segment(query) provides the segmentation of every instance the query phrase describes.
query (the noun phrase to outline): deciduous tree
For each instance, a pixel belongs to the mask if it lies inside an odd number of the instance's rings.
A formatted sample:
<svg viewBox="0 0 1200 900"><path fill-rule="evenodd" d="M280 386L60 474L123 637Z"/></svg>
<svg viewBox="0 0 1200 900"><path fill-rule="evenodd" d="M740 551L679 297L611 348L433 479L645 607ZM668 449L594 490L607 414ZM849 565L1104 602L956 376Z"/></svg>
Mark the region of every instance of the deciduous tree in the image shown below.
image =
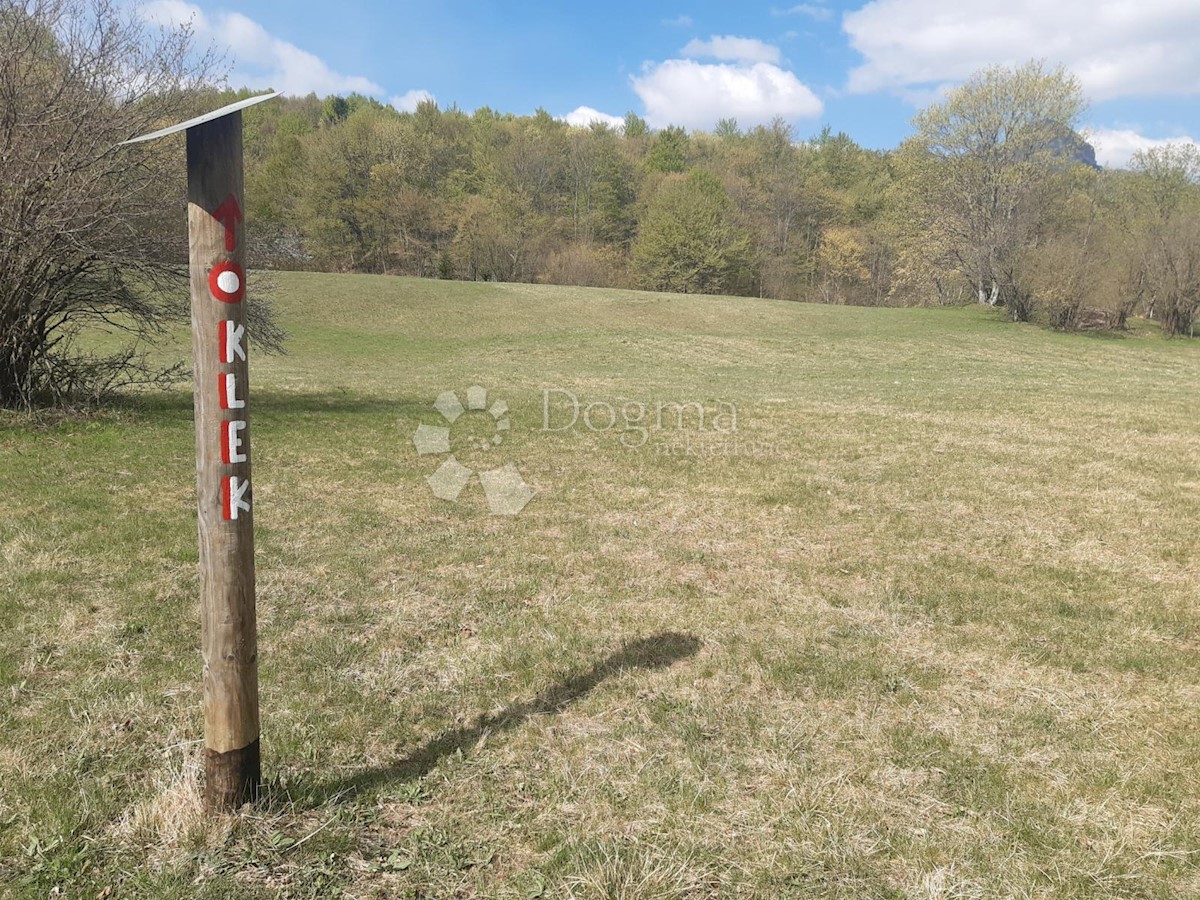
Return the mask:
<svg viewBox="0 0 1200 900"><path fill-rule="evenodd" d="M0 287L0 406L17 407L100 395L124 383L159 379L170 374L147 363L144 347L170 322L186 320L183 168L179 145L146 144L122 147L118 143L196 111L190 103L215 70L212 56L194 54L187 28L156 30L114 0L10 0L0 4ZM125 347L107 354L92 350L85 333L96 325L128 335ZM279 336L261 321L254 332L260 346Z"/></svg>
<svg viewBox="0 0 1200 900"><path fill-rule="evenodd" d="M914 223L927 235L931 245L947 250L959 275L966 279L979 302L1007 307L1012 318L1025 321L1032 313L1031 296L1020 270L1021 251L1036 242L1041 221L1041 185L1053 172L1073 163L1068 150L1079 143L1073 129L1085 107L1079 81L1061 69L1047 70L1038 62L1015 69L996 67L983 70L941 102L924 109L914 120L916 133L901 150L909 189L907 195Z"/></svg>
<svg viewBox="0 0 1200 900"><path fill-rule="evenodd" d="M1194 145L1181 143L1143 150L1134 156L1133 167L1140 177L1142 202L1145 212L1145 231L1138 286L1145 294L1150 313L1160 321L1166 335L1192 334L1200 305L1200 153Z"/></svg>
<svg viewBox="0 0 1200 900"><path fill-rule="evenodd" d="M740 280L748 280L752 250L749 236L733 219L731 203L719 179L704 170L695 170L685 176L671 176L658 190L639 225L639 231L633 247L633 261L640 283L649 289L699 293L733 292Z"/></svg>

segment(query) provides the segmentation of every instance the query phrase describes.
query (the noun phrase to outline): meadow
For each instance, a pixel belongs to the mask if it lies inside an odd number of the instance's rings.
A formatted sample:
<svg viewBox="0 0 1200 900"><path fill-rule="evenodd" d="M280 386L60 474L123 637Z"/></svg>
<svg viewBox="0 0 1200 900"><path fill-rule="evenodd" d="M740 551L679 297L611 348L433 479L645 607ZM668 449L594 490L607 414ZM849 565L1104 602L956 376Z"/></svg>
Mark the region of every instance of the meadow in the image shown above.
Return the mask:
<svg viewBox="0 0 1200 900"><path fill-rule="evenodd" d="M289 353L250 358L265 796L239 815L207 819L200 809L201 701L191 388L132 395L100 413L42 420L0 413L0 894L13 897L738 898L1194 897L1200 894L1200 406L1200 341L1162 338L1148 322L1123 335L1061 334L983 309L864 309L737 298L361 276L280 274L277 296ZM444 424L433 401L476 385L507 404L510 427L496 446L487 413L468 413L451 430L455 458L477 473L512 463L535 494L517 516L493 514L477 479L451 503L425 483L447 455L416 452L417 426Z"/></svg>

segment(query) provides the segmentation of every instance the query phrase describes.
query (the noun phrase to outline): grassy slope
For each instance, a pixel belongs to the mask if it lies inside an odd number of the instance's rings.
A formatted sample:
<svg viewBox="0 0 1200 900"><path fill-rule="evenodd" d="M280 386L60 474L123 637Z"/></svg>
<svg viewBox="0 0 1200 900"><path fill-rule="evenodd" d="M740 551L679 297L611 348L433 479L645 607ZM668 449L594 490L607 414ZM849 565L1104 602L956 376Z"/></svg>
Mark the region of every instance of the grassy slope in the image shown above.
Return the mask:
<svg viewBox="0 0 1200 900"><path fill-rule="evenodd" d="M38 429L0 418L0 769L0 884L32 897L62 884L71 896L249 896L708 897L1193 896L1200 891L1200 611L1197 606L1200 445L1196 399L1200 349L1193 342L1061 335L1007 323L982 310L871 310L562 288L296 274L281 279L290 355L252 359L266 801L246 817L201 825L194 792L200 717L190 394L153 395L91 420ZM439 392L479 382L510 403L513 432L492 455L455 446L478 469L512 460L540 493L517 519L490 516L476 483L457 505L435 499L422 481L441 460L417 456L410 438ZM541 433L541 390L558 386L588 401L729 401L738 405L737 442L691 431L692 455L664 452L684 435L659 432L640 450L622 446L619 431Z"/></svg>

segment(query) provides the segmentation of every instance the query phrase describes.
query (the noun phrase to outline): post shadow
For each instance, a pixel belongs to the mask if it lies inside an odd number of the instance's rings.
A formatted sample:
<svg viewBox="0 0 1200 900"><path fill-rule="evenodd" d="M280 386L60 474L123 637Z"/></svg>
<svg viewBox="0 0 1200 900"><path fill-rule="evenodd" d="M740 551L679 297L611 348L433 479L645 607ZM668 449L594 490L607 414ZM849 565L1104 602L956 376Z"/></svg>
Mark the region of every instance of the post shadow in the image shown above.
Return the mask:
<svg viewBox="0 0 1200 900"><path fill-rule="evenodd" d="M633 668L654 669L666 668L698 651L702 643L695 636L676 632L664 632L630 641L583 672L566 678L529 700L512 704L497 714L480 716L473 725L452 729L432 738L410 754L382 767L372 768L324 786L318 793L326 797L358 792L391 783L414 780L430 772L440 760L460 750L465 751L477 744L485 734L511 730L535 715L555 713L583 697L608 677Z"/></svg>

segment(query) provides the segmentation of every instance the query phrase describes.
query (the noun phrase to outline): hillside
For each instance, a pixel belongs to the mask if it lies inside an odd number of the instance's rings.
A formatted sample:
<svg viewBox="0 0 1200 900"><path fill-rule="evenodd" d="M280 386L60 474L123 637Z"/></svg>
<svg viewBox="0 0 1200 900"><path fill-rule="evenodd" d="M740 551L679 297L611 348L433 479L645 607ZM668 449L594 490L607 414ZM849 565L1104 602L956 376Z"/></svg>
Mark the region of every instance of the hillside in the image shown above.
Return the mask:
<svg viewBox="0 0 1200 900"><path fill-rule="evenodd" d="M264 757L269 799L251 815L204 826L197 807L195 754L201 730L191 392L134 397L108 413L41 426L0 417L0 582L3 793L0 800L0 882L31 898L70 882L73 896L113 896L710 897L1188 896L1196 893L1200 748L1196 522L1200 520L1200 437L1195 400L1200 345L1138 326L1130 336L1068 335L1010 322L985 309L867 309L748 299L361 276L279 274L279 306L291 339L286 357L251 356ZM518 515L494 515L477 480L451 503L425 483L448 454L416 452L418 426L444 426L435 399L479 385L507 414L469 413L452 426L451 450L476 473L513 464L535 493Z"/></svg>

